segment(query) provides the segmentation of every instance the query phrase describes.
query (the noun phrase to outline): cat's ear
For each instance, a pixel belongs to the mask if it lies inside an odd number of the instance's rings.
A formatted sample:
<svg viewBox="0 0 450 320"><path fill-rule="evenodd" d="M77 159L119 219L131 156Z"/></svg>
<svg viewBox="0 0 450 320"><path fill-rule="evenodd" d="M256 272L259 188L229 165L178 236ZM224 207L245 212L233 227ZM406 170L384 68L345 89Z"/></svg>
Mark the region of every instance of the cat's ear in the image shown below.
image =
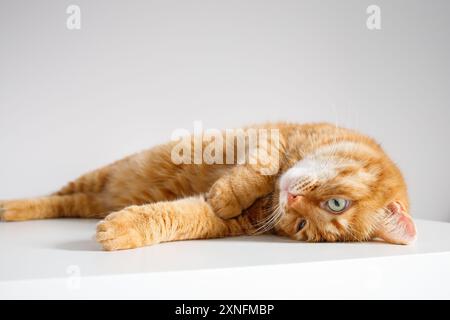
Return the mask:
<svg viewBox="0 0 450 320"><path fill-rule="evenodd" d="M389 243L398 244L410 244L414 242L416 238L416 228L414 223L412 219L406 212L403 205L399 201L395 201L388 204L385 209L386 215L382 222L380 224L376 233L376 237L380 238L385 241Z"/></svg>

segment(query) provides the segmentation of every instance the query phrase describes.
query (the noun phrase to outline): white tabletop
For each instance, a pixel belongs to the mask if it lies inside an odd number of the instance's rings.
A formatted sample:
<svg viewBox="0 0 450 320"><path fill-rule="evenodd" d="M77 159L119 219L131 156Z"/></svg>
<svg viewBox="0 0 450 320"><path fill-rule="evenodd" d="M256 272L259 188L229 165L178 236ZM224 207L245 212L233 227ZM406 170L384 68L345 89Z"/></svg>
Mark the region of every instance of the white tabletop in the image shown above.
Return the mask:
<svg viewBox="0 0 450 320"><path fill-rule="evenodd" d="M167 243L131 250L112 252L104 252L93 239L97 220L60 219L54 220L0 223L0 298L187 298L321 298L372 297L376 298L425 297L450 298L449 290L442 288L443 284L450 283L450 223L417 220L418 240L414 245L402 246L376 242L370 243L303 243L273 236L241 237ZM321 288L341 288L339 293L324 293ZM362 287L358 293L349 290L353 286ZM408 286L408 278L411 282L407 291L399 286ZM267 292L260 287L273 288ZM428 296L423 290L433 291ZM300 287L291 287L298 282ZM304 290L310 285L309 293ZM416 291L414 285L420 285Z"/></svg>

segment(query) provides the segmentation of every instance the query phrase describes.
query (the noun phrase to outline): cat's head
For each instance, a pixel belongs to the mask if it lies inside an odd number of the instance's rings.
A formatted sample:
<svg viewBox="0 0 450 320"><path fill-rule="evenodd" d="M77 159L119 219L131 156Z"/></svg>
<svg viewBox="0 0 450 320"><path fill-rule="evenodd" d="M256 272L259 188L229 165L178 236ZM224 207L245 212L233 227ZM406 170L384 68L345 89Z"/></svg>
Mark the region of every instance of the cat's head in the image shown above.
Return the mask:
<svg viewBox="0 0 450 320"><path fill-rule="evenodd" d="M408 212L409 208L406 185L399 170L376 143L369 139L335 141L323 144L295 163L282 174L278 182L279 207L280 217L276 227L279 232L297 240L308 241L363 241L378 239L397 244L408 244L414 241L416 236L416 228Z"/></svg>

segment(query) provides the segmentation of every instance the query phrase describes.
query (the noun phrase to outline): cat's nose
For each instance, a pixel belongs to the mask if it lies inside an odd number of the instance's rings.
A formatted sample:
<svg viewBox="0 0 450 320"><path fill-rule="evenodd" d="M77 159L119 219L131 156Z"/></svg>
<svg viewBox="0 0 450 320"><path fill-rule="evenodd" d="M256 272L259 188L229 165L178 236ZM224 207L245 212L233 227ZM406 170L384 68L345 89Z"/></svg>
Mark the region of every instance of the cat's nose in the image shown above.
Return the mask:
<svg viewBox="0 0 450 320"><path fill-rule="evenodd" d="M298 195L290 193L288 193L287 200L289 206L290 206L294 203L304 197L302 195Z"/></svg>

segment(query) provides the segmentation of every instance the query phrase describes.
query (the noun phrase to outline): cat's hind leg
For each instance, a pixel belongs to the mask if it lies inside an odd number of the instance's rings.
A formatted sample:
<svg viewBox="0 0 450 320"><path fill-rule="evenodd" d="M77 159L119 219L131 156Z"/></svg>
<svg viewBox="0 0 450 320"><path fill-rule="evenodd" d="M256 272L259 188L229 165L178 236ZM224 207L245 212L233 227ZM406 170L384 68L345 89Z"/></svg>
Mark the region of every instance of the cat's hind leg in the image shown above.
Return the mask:
<svg viewBox="0 0 450 320"><path fill-rule="evenodd" d="M73 194L60 196L58 195L20 200L0 201L0 219L4 221L20 221L36 219L56 218L67 217L98 218L105 217L109 212L101 200L98 194L76 193Z"/></svg>
<svg viewBox="0 0 450 320"><path fill-rule="evenodd" d="M214 238L247 234L251 233L254 229L246 217L239 217L235 219L224 220L217 216L203 197L199 196L170 201L158 202L146 205L131 206L111 214L98 224L96 237L105 250L117 250L134 248L163 242L192 239Z"/></svg>

